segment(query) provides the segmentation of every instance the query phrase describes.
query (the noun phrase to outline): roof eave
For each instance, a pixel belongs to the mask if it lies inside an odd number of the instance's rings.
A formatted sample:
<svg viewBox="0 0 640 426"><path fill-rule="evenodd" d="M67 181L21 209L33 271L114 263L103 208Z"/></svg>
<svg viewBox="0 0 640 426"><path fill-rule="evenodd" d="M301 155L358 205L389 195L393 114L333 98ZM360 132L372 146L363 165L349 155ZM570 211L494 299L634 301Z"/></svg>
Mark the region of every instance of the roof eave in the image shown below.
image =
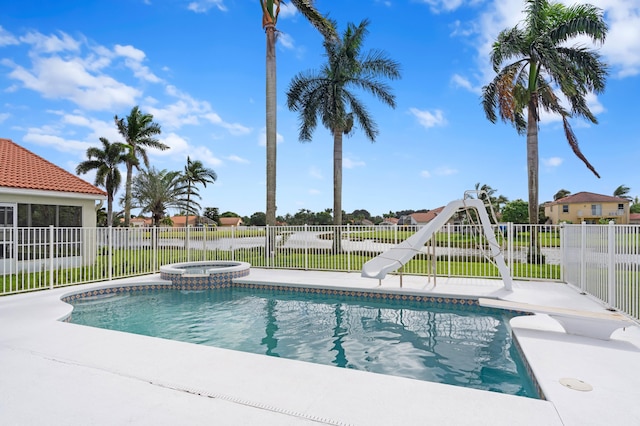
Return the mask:
<svg viewBox="0 0 640 426"><path fill-rule="evenodd" d="M48 197L73 198L74 199L107 200L107 195L61 191L56 191L38 190L18 188L4 187L0 187L0 194L7 194L26 195Z"/></svg>

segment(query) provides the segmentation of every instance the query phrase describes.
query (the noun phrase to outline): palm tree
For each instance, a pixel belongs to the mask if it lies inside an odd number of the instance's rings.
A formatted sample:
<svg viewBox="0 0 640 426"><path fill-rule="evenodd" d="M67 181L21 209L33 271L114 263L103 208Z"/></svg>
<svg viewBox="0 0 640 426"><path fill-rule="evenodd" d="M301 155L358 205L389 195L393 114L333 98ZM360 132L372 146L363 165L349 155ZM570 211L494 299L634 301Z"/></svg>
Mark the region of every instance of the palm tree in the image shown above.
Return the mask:
<svg viewBox="0 0 640 426"><path fill-rule="evenodd" d="M333 135L334 148L333 163L334 198L333 212L334 225L342 225L342 155L343 135L351 135L354 129L354 124L358 123L368 138L374 143L378 132L377 126L364 105L350 88L359 88L373 95L390 107L395 108L395 97L391 92L389 86L378 79L380 76L392 79L400 78L399 64L388 58L382 51L374 50L362 54L361 50L364 39L368 32L368 20L364 20L357 26L350 23L344 33L342 39L325 39L324 44L328 63L319 71L310 71L296 75L290 84L287 103L290 110L299 112L300 127L299 136L300 141L311 141L319 117L322 123Z"/></svg>
<svg viewBox="0 0 640 426"><path fill-rule="evenodd" d="M102 144L102 149L95 147L87 148L86 155L88 159L80 163L76 168L76 174L84 174L92 170L96 170L94 185L104 187L107 193L107 215L106 222L107 226L111 226L113 218L113 201L121 183L121 175L118 166L126 161L127 157L125 153L126 146L120 142L112 143L104 137L98 138Z"/></svg>
<svg viewBox="0 0 640 426"><path fill-rule="evenodd" d="M146 170L143 170L134 177L132 184L132 207L142 209L141 213L151 213L153 220L154 226L159 226L161 220L164 216L168 208L185 209L187 205L187 200L188 190L187 185L180 172L163 170L159 171L152 167ZM195 201L191 202L199 207Z"/></svg>
<svg viewBox="0 0 640 426"><path fill-rule="evenodd" d="M276 224L276 141L277 137L276 118L277 109L276 94L276 55L275 51L276 37L276 26L282 0L260 0L262 11L262 25L266 34L266 187L266 220L268 225L272 226ZM332 23L320 14L315 8L312 0L291 0L292 4L297 8L324 37L335 38L335 30Z"/></svg>
<svg viewBox="0 0 640 426"><path fill-rule="evenodd" d="M557 199L563 198L571 194L571 191L565 189L561 189L555 194L554 195L554 201L559 200Z"/></svg>
<svg viewBox="0 0 640 426"><path fill-rule="evenodd" d="M140 162L138 158L142 158L146 167L149 167L149 161L145 148L154 148L162 150L168 149L169 147L154 137L162 132L159 125L153 121L153 115L149 114L142 114L136 105L127 117L119 119L117 115L114 118L117 129L124 139L129 151L126 162L127 175L125 187L124 210L125 227L129 226L131 214L133 169L135 167L139 169Z"/></svg>
<svg viewBox="0 0 640 426"><path fill-rule="evenodd" d="M621 185L617 187L613 193L613 196L616 197L623 198L631 201L633 199L632 197L628 195L630 191L630 188L624 185Z"/></svg>
<svg viewBox="0 0 640 426"><path fill-rule="evenodd" d="M597 120L588 107L585 98L589 92L601 93L604 89L607 68L600 60L599 54L582 46L568 46L566 42L578 36L587 36L594 42L604 42L607 30L601 10L588 4L569 6L544 0L526 0L524 25L502 30L493 46L491 60L496 76L489 84L483 87L482 100L486 117L495 124L497 118L496 110L503 121L511 122L519 133L527 135L527 152L529 207L529 224L537 224L538 192L538 124L540 120L540 108L561 115L566 138L573 151L595 175L600 176L579 149L577 138L568 121L570 117L581 116L596 124ZM570 103L570 109L565 109L553 88L558 87ZM537 253L537 238L532 232L531 244L532 252ZM527 116L525 121L524 113L525 108Z"/></svg>
<svg viewBox="0 0 640 426"><path fill-rule="evenodd" d="M198 195L194 185L201 184L206 188L207 183L214 183L217 178L215 171L209 168L205 168L202 162L198 160L191 162L189 155L187 158L187 164L184 169L183 178L187 184L187 198L186 217L185 226L188 226L191 201L191 194Z"/></svg>

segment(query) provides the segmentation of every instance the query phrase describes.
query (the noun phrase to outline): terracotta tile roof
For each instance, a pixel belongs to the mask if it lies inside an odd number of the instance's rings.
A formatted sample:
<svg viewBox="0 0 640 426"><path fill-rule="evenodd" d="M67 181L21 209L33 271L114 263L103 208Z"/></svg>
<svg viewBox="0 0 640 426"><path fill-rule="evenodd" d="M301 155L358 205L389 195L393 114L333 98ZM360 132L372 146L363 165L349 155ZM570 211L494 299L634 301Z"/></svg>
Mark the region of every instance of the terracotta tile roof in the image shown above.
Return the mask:
<svg viewBox="0 0 640 426"><path fill-rule="evenodd" d="M106 192L59 167L8 139L0 139L0 187L76 193L102 196L106 196Z"/></svg>
<svg viewBox="0 0 640 426"><path fill-rule="evenodd" d="M547 205L560 204L583 203L600 203L605 202L622 203L629 202L629 200L624 198L617 197L599 194L588 192L578 192L578 193L569 195L549 203Z"/></svg>
<svg viewBox="0 0 640 426"><path fill-rule="evenodd" d="M640 222L640 213L631 213L629 218L630 222L632 221L636 222Z"/></svg>
<svg viewBox="0 0 640 426"><path fill-rule="evenodd" d="M427 223L434 219L444 208L444 206L431 210L427 212L415 213L414 213L410 215L418 224L422 224Z"/></svg>
<svg viewBox="0 0 640 426"><path fill-rule="evenodd" d="M219 218L220 222L220 226L238 226L242 225L242 219L239 217L221 217Z"/></svg>

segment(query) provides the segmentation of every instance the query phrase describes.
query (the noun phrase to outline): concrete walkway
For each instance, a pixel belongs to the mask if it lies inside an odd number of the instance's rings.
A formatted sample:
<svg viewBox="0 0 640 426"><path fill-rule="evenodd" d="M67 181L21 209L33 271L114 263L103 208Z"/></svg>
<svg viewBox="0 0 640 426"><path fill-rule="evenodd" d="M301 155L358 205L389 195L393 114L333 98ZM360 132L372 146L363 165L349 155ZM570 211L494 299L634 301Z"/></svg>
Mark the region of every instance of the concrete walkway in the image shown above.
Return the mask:
<svg viewBox="0 0 640 426"><path fill-rule="evenodd" d="M640 425L640 373L640 330L636 326L615 332L610 342L565 334L556 322L544 315L514 318L511 325L548 400L539 400L289 360L58 322L70 312L71 307L59 300L64 295L105 285L91 284L0 298L0 418L3 425L116 425L125 424L156 425L294 425L317 424L356 425ZM313 272L253 269L242 281L362 289L380 288L386 291L473 297L501 297L518 301L602 312L603 307L565 285L552 283L514 282L514 292L506 292L497 280L450 280L439 278L435 286L424 277L404 276L402 289L397 276L388 277L381 286L354 273ZM580 379L594 388L586 393L560 385L562 378ZM160 278L156 275L120 281L139 284Z"/></svg>

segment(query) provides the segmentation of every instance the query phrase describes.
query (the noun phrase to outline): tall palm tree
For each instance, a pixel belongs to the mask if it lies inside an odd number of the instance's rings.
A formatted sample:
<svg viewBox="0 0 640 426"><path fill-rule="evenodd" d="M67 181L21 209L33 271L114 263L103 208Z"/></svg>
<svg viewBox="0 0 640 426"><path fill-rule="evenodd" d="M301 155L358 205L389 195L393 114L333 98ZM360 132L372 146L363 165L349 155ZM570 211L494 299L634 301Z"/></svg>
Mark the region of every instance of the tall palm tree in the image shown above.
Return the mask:
<svg viewBox="0 0 640 426"><path fill-rule="evenodd" d="M195 184L202 184L205 188L208 183L214 183L217 178L216 172L212 169L204 167L202 162L198 160L191 162L189 155L187 158L187 164L184 169L183 178L187 184L187 202L185 226L188 226L191 201L191 195L193 194L197 196L198 194L195 188Z"/></svg>
<svg viewBox="0 0 640 426"><path fill-rule="evenodd" d="M132 181L132 207L142 209L142 213L151 213L154 226L159 226L161 220L164 216L168 208L185 209L187 205L187 198L188 190L187 185L180 172L176 171L168 171L165 169L159 171L153 167L139 172ZM199 205L192 200L193 204Z"/></svg>
<svg viewBox="0 0 640 426"><path fill-rule="evenodd" d="M299 138L302 142L311 141L319 117L322 123L332 134L334 145L333 165L334 199L333 209L334 225L342 225L342 167L343 135L351 135L356 123L361 127L368 139L374 142L378 133L377 126L366 107L351 89L355 87L371 94L390 107L395 108L395 98L387 84L381 81L379 76L394 80L400 78L399 64L385 56L384 52L373 50L365 53L361 52L364 39L368 32L369 20L363 20L359 25L349 24L341 39L325 39L324 44L328 63L319 71L309 71L296 75L290 84L287 96L287 105L290 110L299 112L300 127Z"/></svg>
<svg viewBox="0 0 640 426"><path fill-rule="evenodd" d="M106 222L107 226L111 226L113 218L113 201L121 183L121 174L118 166L126 161L127 157L125 150L127 146L119 142L113 143L103 137L98 138L102 144L102 149L95 147L87 148L86 155L88 159L80 163L76 168L76 173L83 174L96 169L94 185L104 187L107 194L107 218Z"/></svg>
<svg viewBox="0 0 640 426"><path fill-rule="evenodd" d="M566 42L578 36L587 36L593 42L604 42L608 30L601 10L589 4L568 6L545 0L526 0L525 15L522 25L501 31L494 44L490 57L496 76L489 84L483 87L482 100L486 116L492 122L496 123L498 111L501 120L512 123L519 133L527 135L527 155L529 204L529 224L536 224L538 216L538 124L540 120L540 109L559 114L562 119L566 138L573 151L595 175L600 176L579 149L577 138L568 121L569 117L580 116L596 124L597 119L588 108L585 97L590 92L600 93L604 90L607 67L601 61L598 53L583 46L568 46ZM570 103L570 109L565 108L554 91L557 86ZM532 252L537 253L537 239L532 232L531 244Z"/></svg>
<svg viewBox="0 0 640 426"><path fill-rule="evenodd" d="M617 187L613 193L613 196L616 197L623 198L631 201L633 199L632 197L628 195L630 191L630 188L624 185L621 185Z"/></svg>
<svg viewBox="0 0 640 426"><path fill-rule="evenodd" d="M153 122L153 115L141 113L138 106L134 106L127 117L120 118L116 115L114 118L116 126L128 146L128 154L126 162L127 175L126 178L124 203L125 227L129 226L131 214L133 168L139 168L141 157L146 167L149 167L149 162L146 150L145 148L155 148L161 150L165 150L170 147L160 141L154 137L162 132L159 124Z"/></svg>
<svg viewBox="0 0 640 426"><path fill-rule="evenodd" d="M276 116L277 112L276 91L276 55L275 46L277 37L276 26L282 0L260 0L263 15L262 23L266 36L266 188L266 218L267 224L273 226L276 222L276 147L277 139ZM318 29L324 37L335 38L335 30L331 22L324 17L315 9L313 0L291 0L291 2L314 27Z"/></svg>

